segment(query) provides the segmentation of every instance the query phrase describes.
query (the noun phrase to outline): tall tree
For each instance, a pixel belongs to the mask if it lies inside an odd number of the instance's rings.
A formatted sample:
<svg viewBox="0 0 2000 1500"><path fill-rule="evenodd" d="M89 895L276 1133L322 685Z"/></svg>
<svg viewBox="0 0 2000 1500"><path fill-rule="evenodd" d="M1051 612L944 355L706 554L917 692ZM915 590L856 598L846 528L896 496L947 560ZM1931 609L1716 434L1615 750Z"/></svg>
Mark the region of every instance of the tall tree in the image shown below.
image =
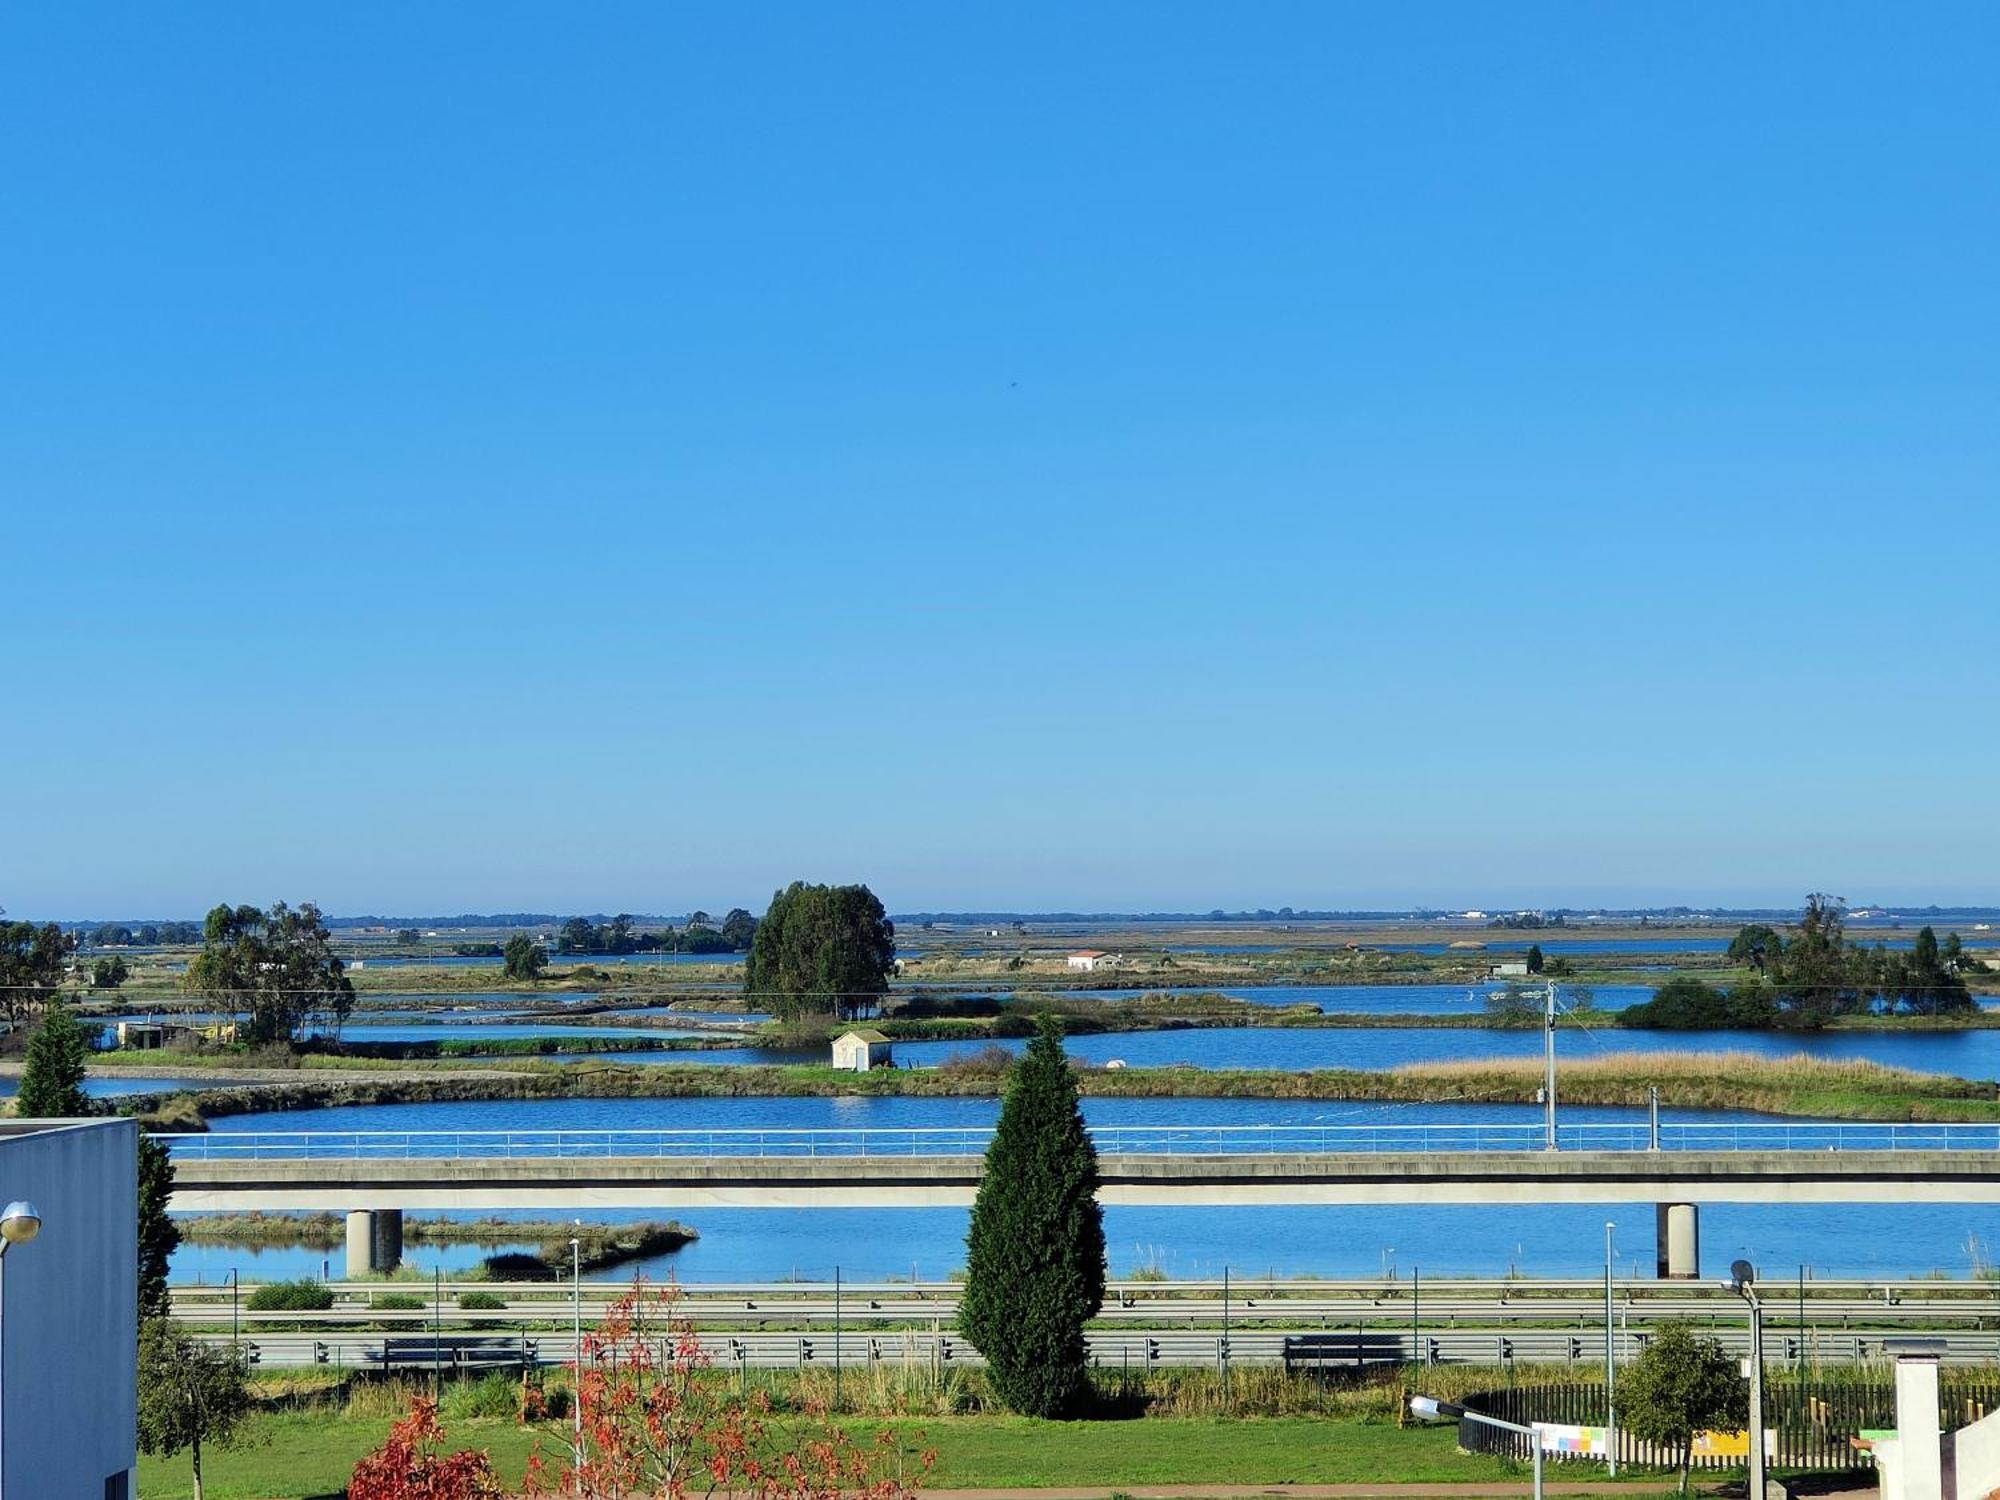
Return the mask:
<svg viewBox="0 0 2000 1500"><path fill-rule="evenodd" d="M528 981L538 980L548 961L547 949L526 935L517 933L509 938L503 949L504 978Z"/></svg>
<svg viewBox="0 0 2000 1500"><path fill-rule="evenodd" d="M818 1014L845 1018L875 1004L886 991L895 961L895 931L882 905L866 885L830 886L796 882L775 894L764 918L757 925L745 967L745 994L765 1001L778 1016L791 1022Z"/></svg>
<svg viewBox="0 0 2000 1500"><path fill-rule="evenodd" d="M1531 944L1525 955L1526 971L1531 974L1542 974L1545 964L1545 956L1538 944Z"/></svg>
<svg viewBox="0 0 2000 1500"><path fill-rule="evenodd" d="M267 912L251 905L214 907L205 918L202 951L191 960L183 979L183 990L218 996L248 1009L247 1039L256 1043L290 1040L307 1022L344 1021L352 1008L354 990L341 961L332 951L331 936L316 905L307 901L295 909L280 901Z"/></svg>
<svg viewBox="0 0 2000 1500"><path fill-rule="evenodd" d="M1733 964L1747 964L1761 971L1783 955L1784 945L1783 937L1768 924L1749 924L1740 928L1726 951L1726 956Z"/></svg>
<svg viewBox="0 0 2000 1500"><path fill-rule="evenodd" d="M960 1302L959 1327L986 1358L994 1391L1013 1411L1037 1417L1071 1416L1085 1405L1090 1393L1084 1326L1101 1309L1105 1284L1105 1253L1096 1152L1083 1123L1075 1079L1062 1047L1060 1022L1045 1014L1025 1054L1012 1069L971 1217L966 1288Z"/></svg>
<svg viewBox="0 0 2000 1500"><path fill-rule="evenodd" d="M27 922L0 922L0 1011L12 1028L22 1027L54 998L62 979L71 944L59 926L51 922L40 926Z"/></svg>
<svg viewBox="0 0 2000 1500"><path fill-rule="evenodd" d="M1686 1322L1670 1321L1657 1326L1642 1353L1619 1380L1621 1415L1626 1430L1642 1440L1660 1445L1679 1455L1680 1490L1687 1491L1693 1434L1711 1428L1738 1428L1747 1414L1747 1391L1734 1358L1713 1338L1697 1337Z"/></svg>
<svg viewBox="0 0 2000 1500"><path fill-rule="evenodd" d="M64 1004L51 1005L30 1040L16 1104L17 1115L38 1119L71 1118L91 1114L91 1107L83 1088L91 1036Z"/></svg>
<svg viewBox="0 0 2000 1500"><path fill-rule="evenodd" d="M239 1349L210 1347L167 1318L149 1318L141 1325L138 1360L138 1446L143 1453L168 1458L186 1449L191 1451L194 1500L203 1499L203 1446L230 1447L251 1404L247 1365Z"/></svg>
<svg viewBox="0 0 2000 1500"><path fill-rule="evenodd" d="M752 944L758 924L757 919L744 908L733 908L724 917L721 926L721 934L733 950L747 950Z"/></svg>
<svg viewBox="0 0 2000 1500"><path fill-rule="evenodd" d="M140 1319L165 1316L171 1311L168 1284L169 1259L182 1238L167 1210L175 1179L171 1154L162 1142L142 1134L139 1145L138 1170L138 1306Z"/></svg>

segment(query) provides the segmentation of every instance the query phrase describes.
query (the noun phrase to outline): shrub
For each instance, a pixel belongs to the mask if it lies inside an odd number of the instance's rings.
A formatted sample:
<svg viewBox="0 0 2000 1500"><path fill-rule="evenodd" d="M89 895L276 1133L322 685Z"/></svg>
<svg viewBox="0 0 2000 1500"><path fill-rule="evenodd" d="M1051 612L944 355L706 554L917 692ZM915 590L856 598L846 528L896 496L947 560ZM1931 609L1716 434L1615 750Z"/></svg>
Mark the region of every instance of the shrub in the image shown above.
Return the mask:
<svg viewBox="0 0 2000 1500"><path fill-rule="evenodd" d="M954 1075L995 1076L1004 1074L1014 1061L1013 1054L1006 1048L996 1045L988 1045L969 1052L948 1057L938 1065L938 1072Z"/></svg>
<svg viewBox="0 0 2000 1500"><path fill-rule="evenodd" d="M420 1397L413 1402L410 1416L394 1425L383 1447L364 1457L354 1469L347 1492L351 1500L486 1500L502 1493L484 1453L468 1452L443 1453L444 1430L438 1421L436 1403Z"/></svg>
<svg viewBox="0 0 2000 1500"><path fill-rule="evenodd" d="M441 1400L441 1413L455 1418L499 1417L513 1418L519 1415L521 1400L517 1378L495 1371L475 1380L453 1382L445 1387Z"/></svg>
<svg viewBox="0 0 2000 1500"><path fill-rule="evenodd" d="M457 1305L463 1311L496 1311L505 1310L508 1304L501 1298L493 1293L477 1290L461 1293L458 1298Z"/></svg>
<svg viewBox="0 0 2000 1500"><path fill-rule="evenodd" d="M333 1308L334 1298L332 1291L322 1283L306 1279L268 1283L256 1288L245 1302L246 1309L253 1311L324 1311Z"/></svg>
<svg viewBox="0 0 2000 1500"><path fill-rule="evenodd" d="M1628 1008L1620 1014L1620 1025L1639 1028L1695 1030L1706 1029L1765 1029L1778 1023L1777 1005L1761 986L1754 983L1742 985L1727 993L1688 975L1667 979L1647 1002Z"/></svg>

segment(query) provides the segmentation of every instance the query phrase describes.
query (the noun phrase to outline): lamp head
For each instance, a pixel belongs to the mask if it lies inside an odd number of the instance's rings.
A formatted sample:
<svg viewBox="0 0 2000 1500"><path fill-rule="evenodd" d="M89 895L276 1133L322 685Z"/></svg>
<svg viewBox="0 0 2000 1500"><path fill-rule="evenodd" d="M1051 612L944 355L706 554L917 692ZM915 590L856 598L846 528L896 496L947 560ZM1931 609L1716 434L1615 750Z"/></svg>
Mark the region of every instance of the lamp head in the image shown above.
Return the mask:
<svg viewBox="0 0 2000 1500"><path fill-rule="evenodd" d="M1755 1267L1747 1260L1739 1259L1732 1262L1730 1270L1730 1281L1725 1284L1728 1289L1741 1294L1746 1293L1754 1286L1756 1275Z"/></svg>
<svg viewBox="0 0 2000 1500"><path fill-rule="evenodd" d="M0 1211L0 1240L8 1245L25 1244L37 1236L42 1224L41 1215L31 1202L16 1199Z"/></svg>
<svg viewBox="0 0 2000 1500"><path fill-rule="evenodd" d="M1409 1407L1413 1415L1425 1419L1434 1419L1440 1415L1438 1402L1432 1398L1420 1395L1414 1395L1409 1398Z"/></svg>

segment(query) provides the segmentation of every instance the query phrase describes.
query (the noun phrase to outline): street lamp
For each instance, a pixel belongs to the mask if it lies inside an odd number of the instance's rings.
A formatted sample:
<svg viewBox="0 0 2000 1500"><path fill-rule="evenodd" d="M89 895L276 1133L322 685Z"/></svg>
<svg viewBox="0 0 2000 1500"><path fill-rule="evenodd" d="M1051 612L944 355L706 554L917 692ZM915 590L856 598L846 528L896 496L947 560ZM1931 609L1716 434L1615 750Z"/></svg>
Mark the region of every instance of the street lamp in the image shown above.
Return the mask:
<svg viewBox="0 0 2000 1500"><path fill-rule="evenodd" d="M1762 1388L1762 1306L1754 1291L1755 1267L1747 1261L1740 1259L1732 1263L1730 1280L1721 1285L1739 1296L1748 1304L1750 1315L1749 1397L1748 1427L1749 1451L1748 1457L1749 1493L1753 1500L1763 1500L1766 1485Z"/></svg>
<svg viewBox="0 0 2000 1500"><path fill-rule="evenodd" d="M583 1461L581 1406L582 1384L580 1300L580 1236L571 1238L573 1281L573 1341L574 1375L572 1395L573 1433L573 1467L580 1478Z"/></svg>
<svg viewBox="0 0 2000 1500"><path fill-rule="evenodd" d="M1605 1221L1605 1290L1604 1315L1606 1402L1605 1435L1608 1477L1616 1477L1615 1400L1615 1362L1613 1312L1614 1233L1616 1226L1614 1221Z"/></svg>
<svg viewBox="0 0 2000 1500"><path fill-rule="evenodd" d="M29 1243L37 1236L42 1225L41 1215L31 1202L16 1199L0 1210L0 1267L4 1267L4 1256L13 1245ZM4 1282L0 1282L0 1332L4 1332ZM4 1483L4 1475L0 1475L0 1483ZM0 1345L0 1352L4 1352L4 1345ZM4 1452L4 1446L0 1446L0 1452Z"/></svg>
<svg viewBox="0 0 2000 1500"><path fill-rule="evenodd" d="M1424 1420L1444 1418L1462 1419L1518 1435L1526 1435L1531 1439L1532 1465L1532 1493L1535 1500L1543 1500L1543 1449L1538 1426L1518 1424L1471 1410L1462 1405L1420 1395L1411 1395L1408 1404L1413 1415Z"/></svg>

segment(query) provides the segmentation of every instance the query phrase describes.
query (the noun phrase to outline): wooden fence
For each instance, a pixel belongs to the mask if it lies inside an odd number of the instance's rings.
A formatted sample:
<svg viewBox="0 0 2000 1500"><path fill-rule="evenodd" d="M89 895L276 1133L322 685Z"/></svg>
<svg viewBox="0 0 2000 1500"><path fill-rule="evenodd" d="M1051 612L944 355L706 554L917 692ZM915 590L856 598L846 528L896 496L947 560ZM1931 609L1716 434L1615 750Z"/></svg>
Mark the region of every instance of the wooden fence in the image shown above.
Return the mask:
<svg viewBox="0 0 2000 1500"><path fill-rule="evenodd" d="M1772 1462L1777 1468L1844 1471L1869 1462L1853 1441L1865 1434L1893 1431L1896 1424L1893 1380L1884 1373L1866 1371L1847 1376L1834 1372L1816 1372L1803 1379L1767 1373L1764 1406L1765 1427L1775 1435ZM1527 1383L1468 1396L1464 1403L1469 1409L1524 1425L1537 1422L1601 1428L1605 1417L1605 1388L1601 1382ZM1940 1421L1942 1431L1955 1430L2000 1408L2000 1372L1960 1372L1940 1371ZM1528 1437L1461 1420L1458 1441L1465 1450L1529 1458ZM1621 1431L1616 1436L1619 1463L1664 1467L1677 1467L1680 1456ZM1696 1468L1740 1468L1741 1456L1696 1453L1692 1462ZM1582 1457L1600 1463L1602 1458L1552 1452L1550 1457Z"/></svg>

